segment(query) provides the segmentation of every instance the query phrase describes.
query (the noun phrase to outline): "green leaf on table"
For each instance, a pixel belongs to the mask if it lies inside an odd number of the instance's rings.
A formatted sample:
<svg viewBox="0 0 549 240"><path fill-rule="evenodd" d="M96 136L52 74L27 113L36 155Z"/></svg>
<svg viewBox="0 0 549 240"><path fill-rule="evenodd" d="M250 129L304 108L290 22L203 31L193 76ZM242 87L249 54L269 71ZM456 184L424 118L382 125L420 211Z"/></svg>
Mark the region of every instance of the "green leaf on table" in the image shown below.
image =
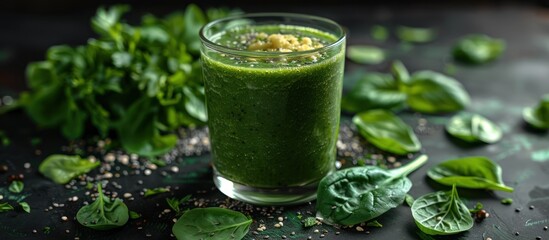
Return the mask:
<svg viewBox="0 0 549 240"><path fill-rule="evenodd" d="M54 154L46 158L39 166L39 172L56 183L61 184L65 184L75 177L88 172L94 169L100 165L100 162L92 162L86 159L83 159L79 156L72 156L66 155Z"/></svg>
<svg viewBox="0 0 549 240"><path fill-rule="evenodd" d="M427 175L435 181L441 184L450 186L455 185L459 187L475 189L480 189L497 190L509 192L513 192L514 188L504 185L502 178L502 169L498 164L485 157L479 156L474 156L472 157L468 157L455 159L442 162L428 170Z"/></svg>
<svg viewBox="0 0 549 240"><path fill-rule="evenodd" d="M382 49L374 46L362 45L351 45L353 46L348 46L347 51L347 57L354 62L361 64L378 64L384 61L386 56L385 51Z"/></svg>
<svg viewBox="0 0 549 240"><path fill-rule="evenodd" d="M6 202L2 203L0 203L0 213L4 212L13 211L14 209L15 208L8 203Z"/></svg>
<svg viewBox="0 0 549 240"><path fill-rule="evenodd" d="M309 217L305 218L302 222L303 223L303 227L307 228L309 227L316 226L318 223L317 219L314 217Z"/></svg>
<svg viewBox="0 0 549 240"><path fill-rule="evenodd" d="M505 198L501 200L501 203L505 205L511 205L513 203L513 199L511 198Z"/></svg>
<svg viewBox="0 0 549 240"><path fill-rule="evenodd" d="M427 161L428 157L426 155L422 155L407 165L396 169L386 170L374 166L354 167L338 171L325 177L320 181L317 192L317 216L322 217L323 221L329 224L352 225L364 222L369 221L398 206L405 200L406 195L412 186L412 183L406 176L420 167Z"/></svg>
<svg viewBox="0 0 549 240"><path fill-rule="evenodd" d="M178 216L182 214L183 212L180 207L180 205L185 203L189 201L191 199L192 195L186 195L186 196L180 199L174 198L167 198L166 201L170 207L176 214L176 216Z"/></svg>
<svg viewBox="0 0 549 240"><path fill-rule="evenodd" d="M399 39L404 42L415 43L424 43L432 41L435 38L436 34L434 30L429 28L420 28L403 26L399 26L396 30L396 34Z"/></svg>
<svg viewBox="0 0 549 240"><path fill-rule="evenodd" d="M549 129L549 94L545 94L541 100L535 107L528 107L523 110L523 119L530 125L535 128L540 129Z"/></svg>
<svg viewBox="0 0 549 240"><path fill-rule="evenodd" d="M414 220L421 231L430 235L447 235L454 234L469 230L473 225L473 219L467 207L460 199L455 184L450 192L443 192L441 191L424 195L417 199L415 201L411 209Z"/></svg>
<svg viewBox="0 0 549 240"><path fill-rule="evenodd" d="M24 183L20 181L15 180L14 182L13 180L9 186L8 190L13 193L18 193L22 192L22 191L24 187Z"/></svg>
<svg viewBox="0 0 549 240"><path fill-rule="evenodd" d="M170 192L170 190L169 188L161 187L157 187L159 188L147 189L146 189L144 193L144 197L147 197L157 195L163 193Z"/></svg>
<svg viewBox="0 0 549 240"><path fill-rule="evenodd" d="M103 194L101 184L97 184L98 195L96 199L93 203L84 206L80 208L76 215L77 221L84 226L97 230L107 230L120 227L126 224L129 218L129 211L126 205L118 198L112 200Z"/></svg>
<svg viewBox="0 0 549 240"><path fill-rule="evenodd" d="M494 143L498 141L502 138L502 131L499 126L494 123L481 115L467 112L461 112L451 118L449 122L446 125L446 131L452 136L468 142L475 142Z"/></svg>
<svg viewBox="0 0 549 240"><path fill-rule="evenodd" d="M212 207L210 208L196 208L185 212L177 221L172 228L172 232L178 240L197 239L225 240L228 239L242 239L247 233L252 222L251 218L246 216L242 213L222 208Z"/></svg>
<svg viewBox="0 0 549 240"><path fill-rule="evenodd" d="M474 208L470 209L469 210L470 213L476 213L482 210L483 210L484 207L482 203L478 202L477 202Z"/></svg>
<svg viewBox="0 0 549 240"><path fill-rule="evenodd" d="M470 103L470 99L469 95L464 88L461 83L452 78L436 72L428 71L420 71L412 74L409 84L405 87L405 91L407 94L407 103L415 111L426 113L437 113L452 112L462 110Z"/></svg>
<svg viewBox="0 0 549 240"><path fill-rule="evenodd" d="M401 155L419 151L421 148L421 144L412 129L397 116L391 112L379 109L360 113L353 117L353 122L358 128L359 133L370 143L379 148L388 152Z"/></svg>
<svg viewBox="0 0 549 240"><path fill-rule="evenodd" d="M389 36L389 32L386 27L379 25L374 25L371 29L370 34L373 39L379 41L386 41Z"/></svg>
<svg viewBox="0 0 549 240"><path fill-rule="evenodd" d="M129 211L129 218L132 219L137 219L141 217L141 214L138 213L134 211Z"/></svg>
<svg viewBox="0 0 549 240"><path fill-rule="evenodd" d="M474 35L469 35L462 38L455 44L452 51L454 59L455 59L461 62L472 64L481 64L492 61L498 58L502 54L505 49L505 42L500 39L496 39L485 35L476 34Z"/></svg>
<svg viewBox="0 0 549 240"><path fill-rule="evenodd" d="M391 66L391 72L394 78L399 85L402 84L408 84L410 79L410 76L408 71L404 64L401 61L397 60L393 62Z"/></svg>
<svg viewBox="0 0 549 240"><path fill-rule="evenodd" d="M406 95L399 91L399 87L397 83L390 75L379 73L365 73L354 85L350 91L342 99L342 107L345 111L354 112L360 112L373 109L380 109L396 110L404 108L406 99Z"/></svg>
<svg viewBox="0 0 549 240"><path fill-rule="evenodd" d="M28 213L32 212L31 211L30 205L26 202L19 202L19 204L23 210L24 211Z"/></svg>
<svg viewBox="0 0 549 240"><path fill-rule="evenodd" d="M368 227L375 227L380 228L384 226L376 220L374 220L369 222L365 225Z"/></svg>

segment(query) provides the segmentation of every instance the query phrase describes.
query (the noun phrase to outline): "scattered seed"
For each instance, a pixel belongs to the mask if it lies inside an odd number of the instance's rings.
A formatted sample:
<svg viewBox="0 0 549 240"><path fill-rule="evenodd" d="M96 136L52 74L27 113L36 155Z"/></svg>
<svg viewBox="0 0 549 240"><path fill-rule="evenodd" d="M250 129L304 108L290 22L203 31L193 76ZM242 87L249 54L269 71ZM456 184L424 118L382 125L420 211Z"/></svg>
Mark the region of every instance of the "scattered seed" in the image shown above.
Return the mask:
<svg viewBox="0 0 549 240"><path fill-rule="evenodd" d="M543 229L543 230L547 231L549 228L548 226L544 226Z"/></svg>
<svg viewBox="0 0 549 240"><path fill-rule="evenodd" d="M38 230L34 229L33 228L32 233L36 234L38 232L36 231Z"/></svg>
<svg viewBox="0 0 549 240"><path fill-rule="evenodd" d="M277 221L278 220L280 222L281 222L285 219L282 217L278 217Z"/></svg>
<svg viewBox="0 0 549 240"><path fill-rule="evenodd" d="M535 207L532 205L530 205L529 208L531 210L533 210Z"/></svg>
<svg viewBox="0 0 549 240"><path fill-rule="evenodd" d="M318 229L314 229L313 233L314 232L315 233L319 233L319 230Z"/></svg>
<svg viewBox="0 0 549 240"><path fill-rule="evenodd" d="M68 219L68 217L67 216L63 216L60 218L64 221L67 221Z"/></svg>
<svg viewBox="0 0 549 240"><path fill-rule="evenodd" d="M179 172L179 168L177 166L173 166L169 169L174 173L178 173Z"/></svg>
<svg viewBox="0 0 549 240"><path fill-rule="evenodd" d="M69 231L71 230L67 229L65 231L67 234L71 232Z"/></svg>
<svg viewBox="0 0 549 240"><path fill-rule="evenodd" d="M7 165L3 164L1 164L0 167L0 173L6 173L9 169L9 167Z"/></svg>
<svg viewBox="0 0 549 240"><path fill-rule="evenodd" d="M492 240L492 238L488 237L484 240Z"/></svg>
<svg viewBox="0 0 549 240"><path fill-rule="evenodd" d="M124 193L123 196L124 198L128 198L132 197L132 194L130 193Z"/></svg>
<svg viewBox="0 0 549 240"><path fill-rule="evenodd" d="M356 228L357 231L361 232L365 231L364 230L362 227L358 226Z"/></svg>
<svg viewBox="0 0 549 240"><path fill-rule="evenodd" d="M24 167L25 169L29 169L31 166L31 164L27 162L28 163L24 163Z"/></svg>
<svg viewBox="0 0 549 240"><path fill-rule="evenodd" d="M522 210L519 208L515 208L515 212L520 212Z"/></svg>
<svg viewBox="0 0 549 240"><path fill-rule="evenodd" d="M537 240L541 240L543 238L541 236L537 236L536 239Z"/></svg>
<svg viewBox="0 0 549 240"><path fill-rule="evenodd" d="M518 236L520 235L519 232L515 232L515 235Z"/></svg>
<svg viewBox="0 0 549 240"><path fill-rule="evenodd" d="M145 169L144 171L144 175L149 176L147 175L151 175L152 171L149 169Z"/></svg>

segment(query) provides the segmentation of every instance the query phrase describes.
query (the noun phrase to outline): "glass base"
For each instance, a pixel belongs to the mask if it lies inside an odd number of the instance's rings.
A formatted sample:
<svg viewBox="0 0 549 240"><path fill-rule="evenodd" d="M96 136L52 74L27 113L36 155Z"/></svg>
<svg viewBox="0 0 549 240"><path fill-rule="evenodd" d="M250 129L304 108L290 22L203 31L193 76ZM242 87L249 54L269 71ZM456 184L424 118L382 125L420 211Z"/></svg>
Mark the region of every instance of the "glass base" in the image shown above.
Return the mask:
<svg viewBox="0 0 549 240"><path fill-rule="evenodd" d="M248 186L237 183L227 179L222 176L214 169L214 174L213 178L216 186L220 191L229 197L235 199L245 202L257 205L291 205L309 202L316 199L316 195L318 182L302 186L294 187L272 188L261 188Z"/></svg>

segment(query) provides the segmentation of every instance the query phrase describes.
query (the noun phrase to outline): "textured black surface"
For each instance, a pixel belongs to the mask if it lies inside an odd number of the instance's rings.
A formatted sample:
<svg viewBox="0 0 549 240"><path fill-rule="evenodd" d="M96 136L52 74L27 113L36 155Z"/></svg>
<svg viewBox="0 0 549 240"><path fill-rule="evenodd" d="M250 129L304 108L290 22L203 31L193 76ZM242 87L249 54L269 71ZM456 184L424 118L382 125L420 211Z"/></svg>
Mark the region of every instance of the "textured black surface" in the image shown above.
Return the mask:
<svg viewBox="0 0 549 240"><path fill-rule="evenodd" d="M450 48L457 38L470 33L483 33L507 40L507 50L500 60L478 67L454 65L455 78L462 82L472 97L472 104L467 110L480 113L498 123L504 130L504 140L492 145L469 146L453 140L444 132L443 126L450 117L446 115L429 116L405 112L400 114L416 131L423 145L423 151L431 157L427 165L412 174L410 178L414 184L410 193L416 197L433 191L450 189L426 178L426 169L441 161L462 156L480 155L489 156L503 167L503 179L507 185L515 187L514 193L459 189L460 196L472 207L476 202L482 202L491 216L465 233L439 239L535 239L537 235L549 240L549 232L542 229L549 224L549 133L533 131L524 125L521 116L522 108L536 104L543 93L549 93L549 11L544 9L507 7L413 8L358 8L351 6L331 6L331 7L292 8L288 11L314 14L332 18L346 27L349 33L349 44L374 44L389 50L389 59L401 59L411 71L426 69L443 72L451 62ZM0 117L0 129L5 131L12 140L10 147L0 147L0 163L6 163L10 168L9 173L0 174L0 195L12 202L18 196L25 196L32 209L30 215L19 211L0 214L0 239L72 239L77 236L81 239L170 239L173 213L158 216L167 206L164 199L171 196L181 197L192 193L193 199L206 205L218 205L226 198L213 187L208 156L196 157L182 157L173 164L179 165L180 172L166 177L160 174L162 170L168 171L169 167L155 171L150 176L134 175L111 179L123 186L122 190L113 189L111 184L106 190L133 194L135 201L126 201L130 209L143 214L140 219L132 220L123 228L105 232L93 231L79 225L73 218L83 201L91 201L81 186L76 190L69 190L42 177L36 170L40 161L49 154L61 152L61 146L68 144L55 130L38 130L20 111ZM91 34L88 27L89 16L83 13L47 17L10 15L0 16L0 20L4 25L0 39L0 50L8 57L0 58L0 96L17 92L24 88L24 66L26 62L40 59L48 45L63 43L82 44ZM255 210L252 216L255 220L251 232L257 228L259 220L265 221L268 230L257 235L250 234L246 239L262 239L265 234L272 239L280 239L282 235L305 240L309 235L318 240L323 229L329 230L323 239L432 239L420 234L412 219L409 207L402 205L377 219L384 227L368 229L369 233L321 226L303 229L295 215L299 211L306 217L314 213L314 203L299 206L268 208L275 220L279 215L288 217L282 229L273 228L274 220L265 216L261 210ZM393 35L386 43L377 43L370 38L369 29L374 23L386 26L392 31L398 25L436 28L438 38L432 43L409 46L400 44ZM24 172L26 186L22 194L16 196L7 192L7 175ZM144 198L138 194L145 187L169 186L180 189L165 194ZM362 69L387 72L390 60L375 66L361 66L347 62L347 73ZM245 11L268 11L280 9L241 6ZM250 212L249 207L229 200L227 204ZM508 197L515 199L512 205L502 205L499 200ZM36 147L29 143L33 137L40 137L43 142ZM46 211L54 202L66 205ZM78 202L67 202L71 196L79 196ZM32 163L29 171L22 168L25 162ZM51 227L49 235L43 232L44 227ZM38 156L34 153L37 147L43 152ZM67 216L69 221L62 221L60 216ZM143 180L143 185L138 185L136 180Z"/></svg>

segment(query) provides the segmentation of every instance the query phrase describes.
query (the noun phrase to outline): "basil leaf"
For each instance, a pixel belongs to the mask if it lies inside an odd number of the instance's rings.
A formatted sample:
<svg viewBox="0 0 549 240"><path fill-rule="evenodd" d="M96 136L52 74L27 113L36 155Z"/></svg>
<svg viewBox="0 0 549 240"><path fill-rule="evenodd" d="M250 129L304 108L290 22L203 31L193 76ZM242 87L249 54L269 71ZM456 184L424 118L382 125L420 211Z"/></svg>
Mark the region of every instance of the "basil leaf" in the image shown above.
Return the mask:
<svg viewBox="0 0 549 240"><path fill-rule="evenodd" d="M413 152L418 152L421 148L421 144L410 127L403 122L397 115L385 110L370 110L370 111L359 113L353 117L353 122L358 128L359 132L368 142L385 151L401 155Z"/></svg>
<svg viewBox="0 0 549 240"><path fill-rule="evenodd" d="M9 203L5 202L4 203L0 203L0 213L5 212L11 211L14 210L13 205L12 207Z"/></svg>
<svg viewBox="0 0 549 240"><path fill-rule="evenodd" d="M523 118L527 123L536 128L541 129L549 129L549 94L545 94L537 106L525 108L523 112Z"/></svg>
<svg viewBox="0 0 549 240"><path fill-rule="evenodd" d="M373 39L379 41L383 42L384 41L389 37L389 32L386 27L379 25L374 25L371 29L370 34Z"/></svg>
<svg viewBox="0 0 549 240"><path fill-rule="evenodd" d="M342 107L345 111L354 112L359 112L368 110L381 108L383 109L396 110L404 108L406 97L404 93L399 92L399 88L396 81L390 76L386 74L376 73L367 73L362 76L354 85L350 92L342 98Z"/></svg>
<svg viewBox="0 0 549 240"><path fill-rule="evenodd" d="M242 239L247 233L252 222L252 219L239 212L238 212L222 208L213 207L209 208L195 208L184 213L177 221L172 228L172 231L178 240L196 239L212 239L210 240Z"/></svg>
<svg viewBox="0 0 549 240"><path fill-rule="evenodd" d="M505 185L502 180L502 171L500 166L489 159L485 157L477 156L473 156L445 161L435 166L428 170L427 175L438 183L450 186L455 185L459 187L477 189L484 189L497 190L509 192L514 192L513 188Z"/></svg>
<svg viewBox="0 0 549 240"><path fill-rule="evenodd" d="M14 193L18 193L22 192L22 191L24 187L24 183L20 181L12 181L8 189L9 191Z"/></svg>
<svg viewBox="0 0 549 240"><path fill-rule="evenodd" d="M467 112L463 112L456 115L450 119L446 126L446 131L451 135L462 140L469 142L475 142L494 143L498 141L502 138L502 132L500 128L495 124L481 115Z"/></svg>
<svg viewBox="0 0 549 240"><path fill-rule="evenodd" d="M428 113L453 112L464 108L470 103L470 97L463 87L459 82L452 78L436 72L428 71L420 71L413 74L408 85L405 89L407 96L407 103L412 109L419 112Z"/></svg>
<svg viewBox="0 0 549 240"><path fill-rule="evenodd" d="M107 230L120 227L126 224L129 218L129 211L126 205L121 200L117 198L113 200L103 195L101 184L97 184L98 197L94 202L79 209L76 216L77 221L84 226L98 230Z"/></svg>
<svg viewBox="0 0 549 240"><path fill-rule="evenodd" d="M31 211L31 209L28 203L26 202L19 202L19 204L23 210L24 211L28 213L32 212Z"/></svg>
<svg viewBox="0 0 549 240"><path fill-rule="evenodd" d="M418 28L403 26L401 26L396 29L396 34L399 39L404 42L415 43L423 43L432 41L435 37L435 31L431 29L427 28Z"/></svg>
<svg viewBox="0 0 549 240"><path fill-rule="evenodd" d="M388 171L375 166L353 167L338 171L325 177L320 181L317 192L317 215L322 218L326 223L333 224L352 225L371 220L396 207L402 203L411 187L412 183L406 176L410 173L418 168L427 161L427 156L423 155L418 158L406 166Z"/></svg>
<svg viewBox="0 0 549 240"><path fill-rule="evenodd" d="M92 162L86 159L79 158L81 156L76 156L60 155L56 154L48 157L39 165L39 172L56 183L60 184L64 184L68 183L71 179L80 175L86 173L99 166L101 162Z"/></svg>
<svg viewBox="0 0 549 240"><path fill-rule="evenodd" d="M415 201L411 209L414 220L421 231L430 235L449 235L469 230L473 225L473 219L467 207L460 199L455 184L450 192L443 192L441 191L424 195L417 199Z"/></svg>
<svg viewBox="0 0 549 240"><path fill-rule="evenodd" d="M481 64L492 61L500 56L503 52L505 48L505 43L502 39L497 39L484 35L477 35L469 35L462 38L457 42L453 48L453 57L457 60L465 63L474 64Z"/></svg>
<svg viewBox="0 0 549 240"><path fill-rule="evenodd" d="M362 64L378 64L384 61L386 55L384 50L380 48L372 46L362 45L355 45L353 46L349 46L347 50L347 57L354 62Z"/></svg>

